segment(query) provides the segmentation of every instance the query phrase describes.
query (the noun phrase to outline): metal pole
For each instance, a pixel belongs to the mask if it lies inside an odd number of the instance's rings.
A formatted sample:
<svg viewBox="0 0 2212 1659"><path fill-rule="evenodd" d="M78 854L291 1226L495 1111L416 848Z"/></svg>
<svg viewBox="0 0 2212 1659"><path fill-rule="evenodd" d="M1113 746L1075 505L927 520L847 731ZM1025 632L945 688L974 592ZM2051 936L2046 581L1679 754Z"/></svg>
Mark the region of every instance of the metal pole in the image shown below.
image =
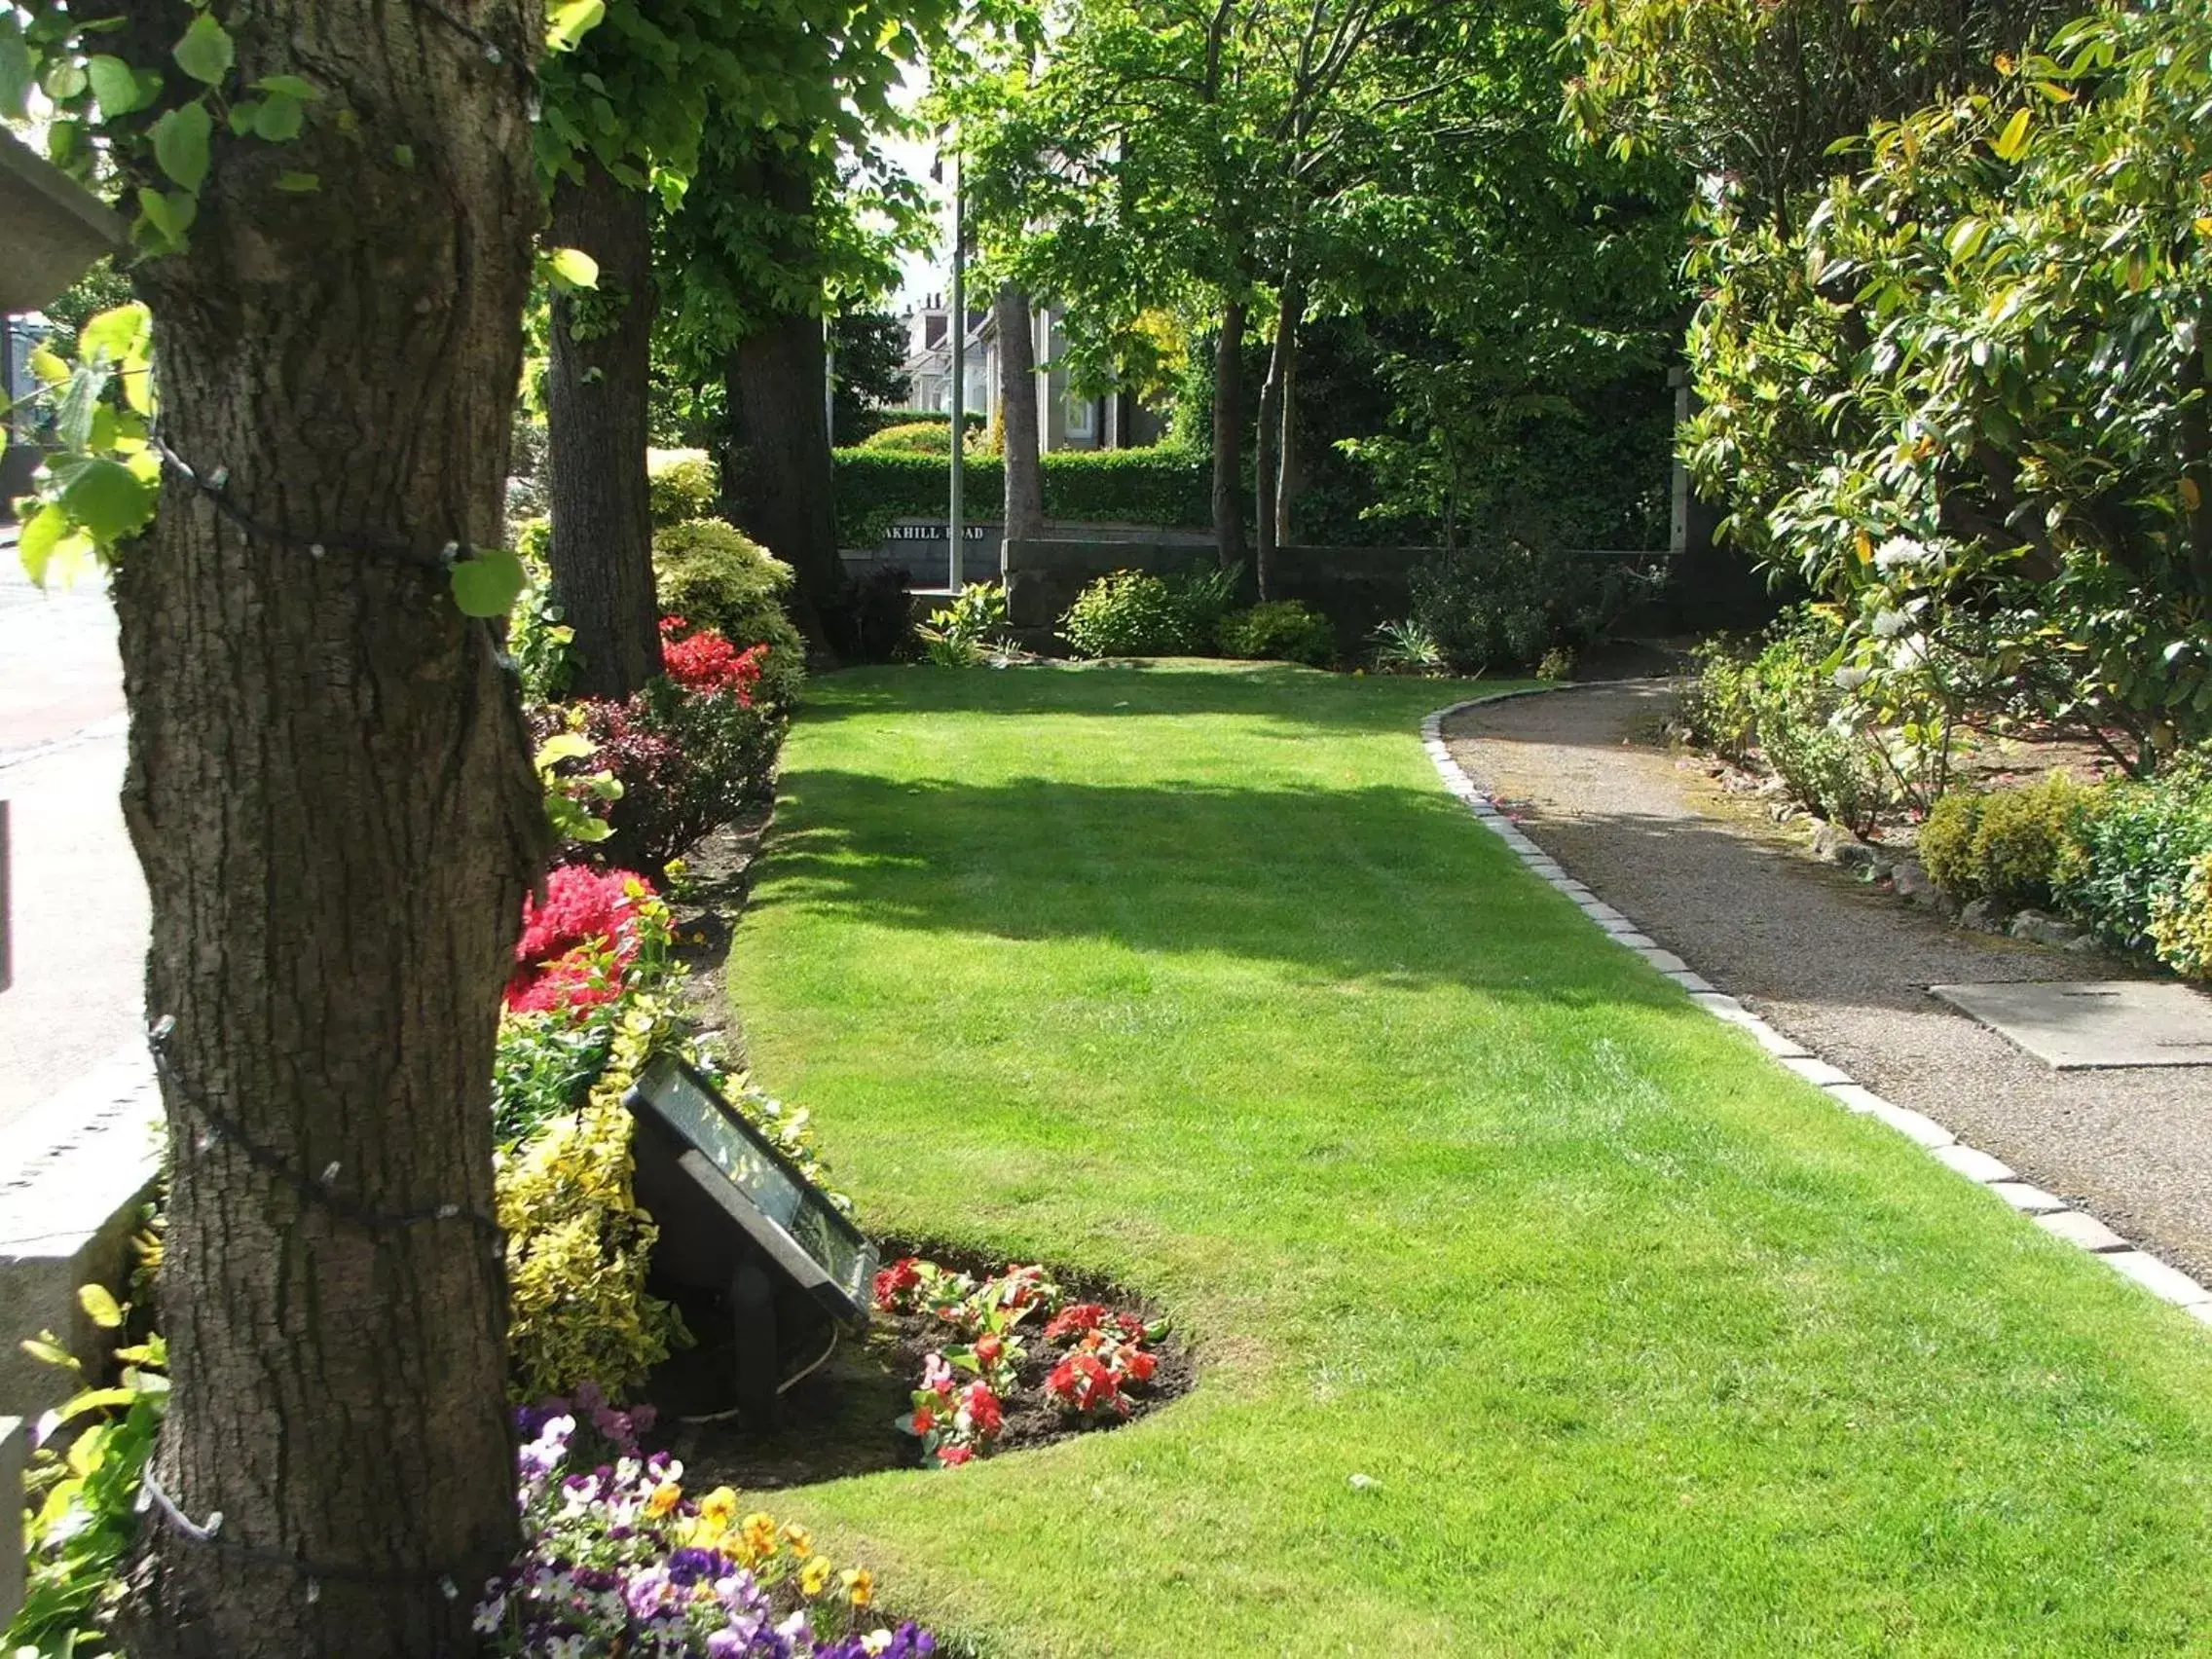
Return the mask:
<svg viewBox="0 0 2212 1659"><path fill-rule="evenodd" d="M964 526L963 522L965 396L965 239L963 184L958 152L953 153L953 228L950 313L951 360L948 529L949 548L948 588L956 595L963 587Z"/></svg>
<svg viewBox="0 0 2212 1659"><path fill-rule="evenodd" d="M823 321L823 330L825 364L824 391L826 432L830 448L835 448L834 413L835 368L832 318L826 311Z"/></svg>

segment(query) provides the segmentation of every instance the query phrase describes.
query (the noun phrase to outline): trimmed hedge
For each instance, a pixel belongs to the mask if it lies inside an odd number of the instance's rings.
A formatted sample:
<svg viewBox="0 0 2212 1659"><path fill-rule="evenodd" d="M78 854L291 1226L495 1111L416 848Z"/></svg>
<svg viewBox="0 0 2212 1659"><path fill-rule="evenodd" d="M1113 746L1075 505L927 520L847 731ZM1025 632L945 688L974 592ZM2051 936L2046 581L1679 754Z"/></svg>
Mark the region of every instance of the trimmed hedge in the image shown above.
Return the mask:
<svg viewBox="0 0 2212 1659"><path fill-rule="evenodd" d="M949 426L949 415L947 411L904 408L871 408L855 413L847 412L840 417L836 437L842 443L859 444L879 431L894 425L929 423ZM981 431L987 424L985 415L980 411L964 410L964 423L971 430Z"/></svg>
<svg viewBox="0 0 2212 1659"><path fill-rule="evenodd" d="M1052 519L1201 529L1210 524L1210 462L1198 452L1163 447L1134 450L1055 452L1042 458L1045 513ZM834 454L834 483L840 546L873 547L891 522L902 517L941 518L946 509L950 474L947 458L867 449L840 449ZM966 463L964 489L967 511L977 520L998 517L1003 507L1003 466L1000 458L971 456Z"/></svg>

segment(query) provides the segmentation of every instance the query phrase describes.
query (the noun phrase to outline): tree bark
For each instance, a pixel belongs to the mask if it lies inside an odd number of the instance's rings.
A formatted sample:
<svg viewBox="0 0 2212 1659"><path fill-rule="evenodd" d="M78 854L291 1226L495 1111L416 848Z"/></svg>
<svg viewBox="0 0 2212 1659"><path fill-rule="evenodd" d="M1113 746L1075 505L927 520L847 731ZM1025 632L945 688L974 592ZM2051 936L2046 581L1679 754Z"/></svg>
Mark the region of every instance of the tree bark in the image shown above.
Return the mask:
<svg viewBox="0 0 2212 1659"><path fill-rule="evenodd" d="M1273 504L1275 544L1280 548L1297 542L1296 503L1303 485L1297 437L1297 373L1302 316L1292 314L1287 342L1277 338L1282 360L1276 491Z"/></svg>
<svg viewBox="0 0 2212 1659"><path fill-rule="evenodd" d="M168 470L154 527L122 553L115 584L131 723L124 807L152 899L147 1011L175 1020L164 1070L170 1189L160 1304L174 1389L152 1471L186 1516L222 1525L205 1542L150 1514L125 1634L132 1659L364 1659L472 1653L471 1600L516 1545L500 1248L495 1233L488 1076L521 900L549 841L514 690L492 627L460 615L438 558L444 543L497 544L537 197L523 69L535 39L521 9L490 0L444 0L451 12L504 48L500 64L427 10L365 0L263 0L238 34L240 79L301 74L325 91L301 139L277 146L218 138L188 253L141 265L137 281L155 310L163 440L224 498ZM175 39L170 8L143 7L129 51L150 63ZM319 193L279 193L278 171L317 172ZM372 1230L347 1204L421 1222Z"/></svg>
<svg viewBox="0 0 2212 1659"><path fill-rule="evenodd" d="M1004 461L1004 535L1007 540L1036 538L1044 534L1038 393L1033 334L1033 314L1027 296L1011 283L1001 286L996 302Z"/></svg>
<svg viewBox="0 0 2212 1659"><path fill-rule="evenodd" d="M1213 457L1211 498L1218 560L1224 570L1240 565L1243 557L1241 468L1241 363L1246 306L1241 299L1225 303L1217 346L1212 424Z"/></svg>
<svg viewBox="0 0 2212 1659"><path fill-rule="evenodd" d="M649 198L619 185L597 161L586 159L582 180L563 180L554 191L549 241L590 254L601 267L598 289L553 298L547 381L551 535L549 554L554 598L574 633L575 668L570 688L574 695L626 699L661 671L646 465L651 331L654 310Z"/></svg>
<svg viewBox="0 0 2212 1659"><path fill-rule="evenodd" d="M1294 276L1286 276L1279 293L1276 326L1258 409L1255 456L1255 575L1259 596L1263 603L1272 598L1273 565L1280 533L1278 477L1281 470L1281 444L1287 387L1299 315L1304 312L1303 287Z"/></svg>
<svg viewBox="0 0 2212 1659"><path fill-rule="evenodd" d="M840 603L843 575L838 554L831 462L822 394L824 361L820 319L803 314L772 316L729 353L725 383L730 440L721 474L725 515L794 569L801 620L810 637L818 636L820 614Z"/></svg>

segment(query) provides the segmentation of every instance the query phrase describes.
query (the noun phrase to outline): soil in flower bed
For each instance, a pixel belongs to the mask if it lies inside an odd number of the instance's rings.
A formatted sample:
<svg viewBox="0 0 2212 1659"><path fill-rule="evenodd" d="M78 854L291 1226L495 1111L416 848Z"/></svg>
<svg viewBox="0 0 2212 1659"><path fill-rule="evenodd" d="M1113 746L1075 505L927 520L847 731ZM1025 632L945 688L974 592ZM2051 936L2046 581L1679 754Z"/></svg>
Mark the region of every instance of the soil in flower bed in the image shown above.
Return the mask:
<svg viewBox="0 0 2212 1659"><path fill-rule="evenodd" d="M706 1415L729 1365L728 1322L713 1309L685 1308L685 1319L701 1342L658 1370L646 1393L663 1415L651 1442L683 1461L688 1484L728 1485L744 1490L766 1491L881 1470L924 1466L921 1443L896 1425L910 1411L927 1356L967 1341L955 1329L928 1312L873 1312L865 1339L842 1334L830 1359L783 1395L783 1424L774 1434L755 1434L735 1418L686 1422L683 1418ZM1045 1380L1064 1350L1042 1340L1045 1317L1034 1315L1020 1327L1029 1351L1018 1369L1019 1384L1003 1401L1004 1428L989 1454L991 1458L1137 1420L1190 1390L1197 1379L1193 1355L1173 1328L1147 1346L1158 1363L1143 1390L1130 1389L1128 1417L1087 1421L1062 1409L1046 1393ZM1117 1285L1079 1274L1053 1274L1069 1303L1089 1302L1156 1320L1161 1310ZM879 1242L886 1263L912 1254L981 1278L1006 1268L1005 1261L969 1252ZM786 1357L787 1375L820 1353L824 1335L819 1329L803 1338L804 1353Z"/></svg>

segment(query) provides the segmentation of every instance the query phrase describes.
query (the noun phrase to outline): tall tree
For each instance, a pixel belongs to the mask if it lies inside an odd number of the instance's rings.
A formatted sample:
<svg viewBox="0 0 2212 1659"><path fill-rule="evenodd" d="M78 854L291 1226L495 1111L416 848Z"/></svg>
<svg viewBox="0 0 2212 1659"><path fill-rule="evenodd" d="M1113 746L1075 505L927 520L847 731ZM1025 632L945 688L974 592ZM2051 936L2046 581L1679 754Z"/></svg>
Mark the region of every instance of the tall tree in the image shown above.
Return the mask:
<svg viewBox="0 0 2212 1659"><path fill-rule="evenodd" d="M514 568L496 547L538 193L529 151L530 72L542 14L505 0L397 8L372 0L279 0L202 12L150 2L125 7L120 29L80 36L58 6L33 9L27 66L60 91L55 149L89 167L97 125L104 176L138 204L136 284L154 311L161 448L133 449L121 418L82 439L121 456L74 456L52 509L113 552L131 731L125 809L152 900L147 991L167 1122L168 1219L160 1296L174 1389L146 1490L155 1502L129 1647L140 1659L370 1659L471 1652L469 1591L515 1547L501 1272L484 1087L523 894L547 852L546 825L515 696L493 629L453 603ZM125 486L158 470L160 506L147 525ZM0 78L0 108L20 114L20 87ZM81 73L95 53L136 73Z"/></svg>
<svg viewBox="0 0 2212 1659"><path fill-rule="evenodd" d="M756 68L750 53L761 26L756 9L710 0L607 0L603 21L545 67L535 151L552 199L550 243L585 253L599 268L591 286L556 283L546 382L552 536L548 552L554 594L575 635L571 688L578 694L624 698L660 671L645 451L649 413L652 329L657 307L652 241L655 203L681 196L698 164L701 135L714 110L756 103Z"/></svg>
<svg viewBox="0 0 2212 1659"><path fill-rule="evenodd" d="M1002 283L995 302L995 312L1003 434L1004 491L1004 535L1008 540L1037 538L1044 534L1040 439L1040 414L1035 354L1034 314L1027 297L1014 283Z"/></svg>

